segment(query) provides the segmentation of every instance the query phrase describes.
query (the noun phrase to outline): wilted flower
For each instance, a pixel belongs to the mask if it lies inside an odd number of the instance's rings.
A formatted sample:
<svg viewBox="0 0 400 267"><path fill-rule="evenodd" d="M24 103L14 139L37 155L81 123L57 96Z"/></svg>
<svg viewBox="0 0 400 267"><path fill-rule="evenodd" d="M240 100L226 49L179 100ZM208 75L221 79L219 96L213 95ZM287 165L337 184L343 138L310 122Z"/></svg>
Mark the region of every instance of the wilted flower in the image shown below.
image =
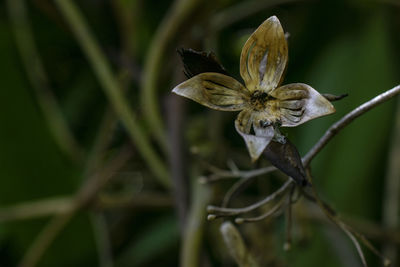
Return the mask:
<svg viewBox="0 0 400 267"><path fill-rule="evenodd" d="M235 122L236 129L245 141L252 160L256 160L273 138L280 142L285 142L285 138L279 134L279 127L293 127L315 118L333 113L335 110L331 103L310 86L302 83L296 83L280 86L287 63L288 57L288 51L287 44L281 24L276 16L272 16L262 23L246 42L242 50L240 60L240 74L244 81L245 86L232 77L220 73L208 72L199 74L176 86L172 92L184 96L213 109L225 111L241 111Z"/></svg>

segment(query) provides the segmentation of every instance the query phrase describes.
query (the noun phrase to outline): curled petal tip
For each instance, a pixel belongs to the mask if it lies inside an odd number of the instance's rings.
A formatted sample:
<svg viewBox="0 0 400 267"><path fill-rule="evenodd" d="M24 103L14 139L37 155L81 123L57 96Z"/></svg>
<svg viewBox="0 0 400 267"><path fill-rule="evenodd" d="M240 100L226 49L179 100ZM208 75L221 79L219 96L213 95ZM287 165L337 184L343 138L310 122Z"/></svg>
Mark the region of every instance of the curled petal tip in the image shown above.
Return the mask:
<svg viewBox="0 0 400 267"><path fill-rule="evenodd" d="M170 92L177 94L178 94L178 91L176 86L175 88L172 88L174 89Z"/></svg>
<svg viewBox="0 0 400 267"><path fill-rule="evenodd" d="M278 20L277 16L274 15L270 17L269 16L268 20L276 22L279 22L279 18Z"/></svg>

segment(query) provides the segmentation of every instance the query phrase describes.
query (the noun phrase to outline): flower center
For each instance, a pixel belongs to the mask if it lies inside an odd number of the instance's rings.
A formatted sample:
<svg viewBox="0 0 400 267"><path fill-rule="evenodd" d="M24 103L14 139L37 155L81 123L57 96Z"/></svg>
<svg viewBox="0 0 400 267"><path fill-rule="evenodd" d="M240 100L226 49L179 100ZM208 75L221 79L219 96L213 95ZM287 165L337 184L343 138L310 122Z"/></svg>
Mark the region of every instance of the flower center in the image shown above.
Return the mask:
<svg viewBox="0 0 400 267"><path fill-rule="evenodd" d="M253 108L256 110L260 111L266 109L267 105L267 102L271 100L275 100L275 98L271 96L267 93L263 91L257 90L255 91L254 91L250 97L250 101Z"/></svg>

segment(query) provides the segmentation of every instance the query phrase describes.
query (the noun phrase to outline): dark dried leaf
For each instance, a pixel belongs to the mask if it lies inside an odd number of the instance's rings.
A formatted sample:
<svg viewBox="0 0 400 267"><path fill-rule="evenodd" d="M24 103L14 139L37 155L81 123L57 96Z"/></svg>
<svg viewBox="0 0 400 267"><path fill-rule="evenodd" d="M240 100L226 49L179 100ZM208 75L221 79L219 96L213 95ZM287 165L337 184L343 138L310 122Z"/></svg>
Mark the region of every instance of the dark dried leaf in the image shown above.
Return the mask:
<svg viewBox="0 0 400 267"><path fill-rule="evenodd" d="M188 79L189 78L205 72L214 72L219 73L230 76L224 68L219 62L216 57L214 53L210 52L197 51L190 49L181 48L177 50L182 59L184 66L184 72Z"/></svg>
<svg viewBox="0 0 400 267"><path fill-rule="evenodd" d="M306 178L306 174L301 158L297 149L286 137L286 143L284 144L275 141L271 141L263 153L264 155L271 163L273 165L286 174L295 180L299 185L304 186L308 185L308 182Z"/></svg>
<svg viewBox="0 0 400 267"><path fill-rule="evenodd" d="M347 93L339 95L328 94L326 93L327 94L322 94L323 97L332 102L335 101L341 100L342 99L348 96L348 94Z"/></svg>

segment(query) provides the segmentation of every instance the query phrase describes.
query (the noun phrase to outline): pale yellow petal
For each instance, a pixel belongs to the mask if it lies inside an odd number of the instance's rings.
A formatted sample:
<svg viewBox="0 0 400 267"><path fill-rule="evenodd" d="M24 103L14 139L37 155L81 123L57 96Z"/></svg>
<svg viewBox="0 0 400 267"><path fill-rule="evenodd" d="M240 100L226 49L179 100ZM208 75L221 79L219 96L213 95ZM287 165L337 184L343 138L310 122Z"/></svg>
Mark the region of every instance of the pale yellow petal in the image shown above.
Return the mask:
<svg viewBox="0 0 400 267"><path fill-rule="evenodd" d="M247 134L250 133L253 120L252 119L252 112L254 112L250 109L243 109L238 115L236 120L238 124L237 126L240 131Z"/></svg>
<svg viewBox="0 0 400 267"><path fill-rule="evenodd" d="M287 127L293 127L301 124L309 120L334 113L335 109L331 103L310 86L302 83L295 83L279 87L271 92L270 95L280 100L279 105L280 109L282 126Z"/></svg>
<svg viewBox="0 0 400 267"><path fill-rule="evenodd" d="M279 85L282 76L286 67L288 56L288 51L287 44L281 24L276 16L272 16L262 23L249 38L242 49L240 63L240 72L242 77L245 82L247 88L251 91L258 89L263 91L268 92L275 88Z"/></svg>
<svg viewBox="0 0 400 267"><path fill-rule="evenodd" d="M217 110L230 111L235 111L242 110L247 104L249 92L242 84L231 77L220 73L201 73L176 86L172 91L177 94L186 97L206 106Z"/></svg>

